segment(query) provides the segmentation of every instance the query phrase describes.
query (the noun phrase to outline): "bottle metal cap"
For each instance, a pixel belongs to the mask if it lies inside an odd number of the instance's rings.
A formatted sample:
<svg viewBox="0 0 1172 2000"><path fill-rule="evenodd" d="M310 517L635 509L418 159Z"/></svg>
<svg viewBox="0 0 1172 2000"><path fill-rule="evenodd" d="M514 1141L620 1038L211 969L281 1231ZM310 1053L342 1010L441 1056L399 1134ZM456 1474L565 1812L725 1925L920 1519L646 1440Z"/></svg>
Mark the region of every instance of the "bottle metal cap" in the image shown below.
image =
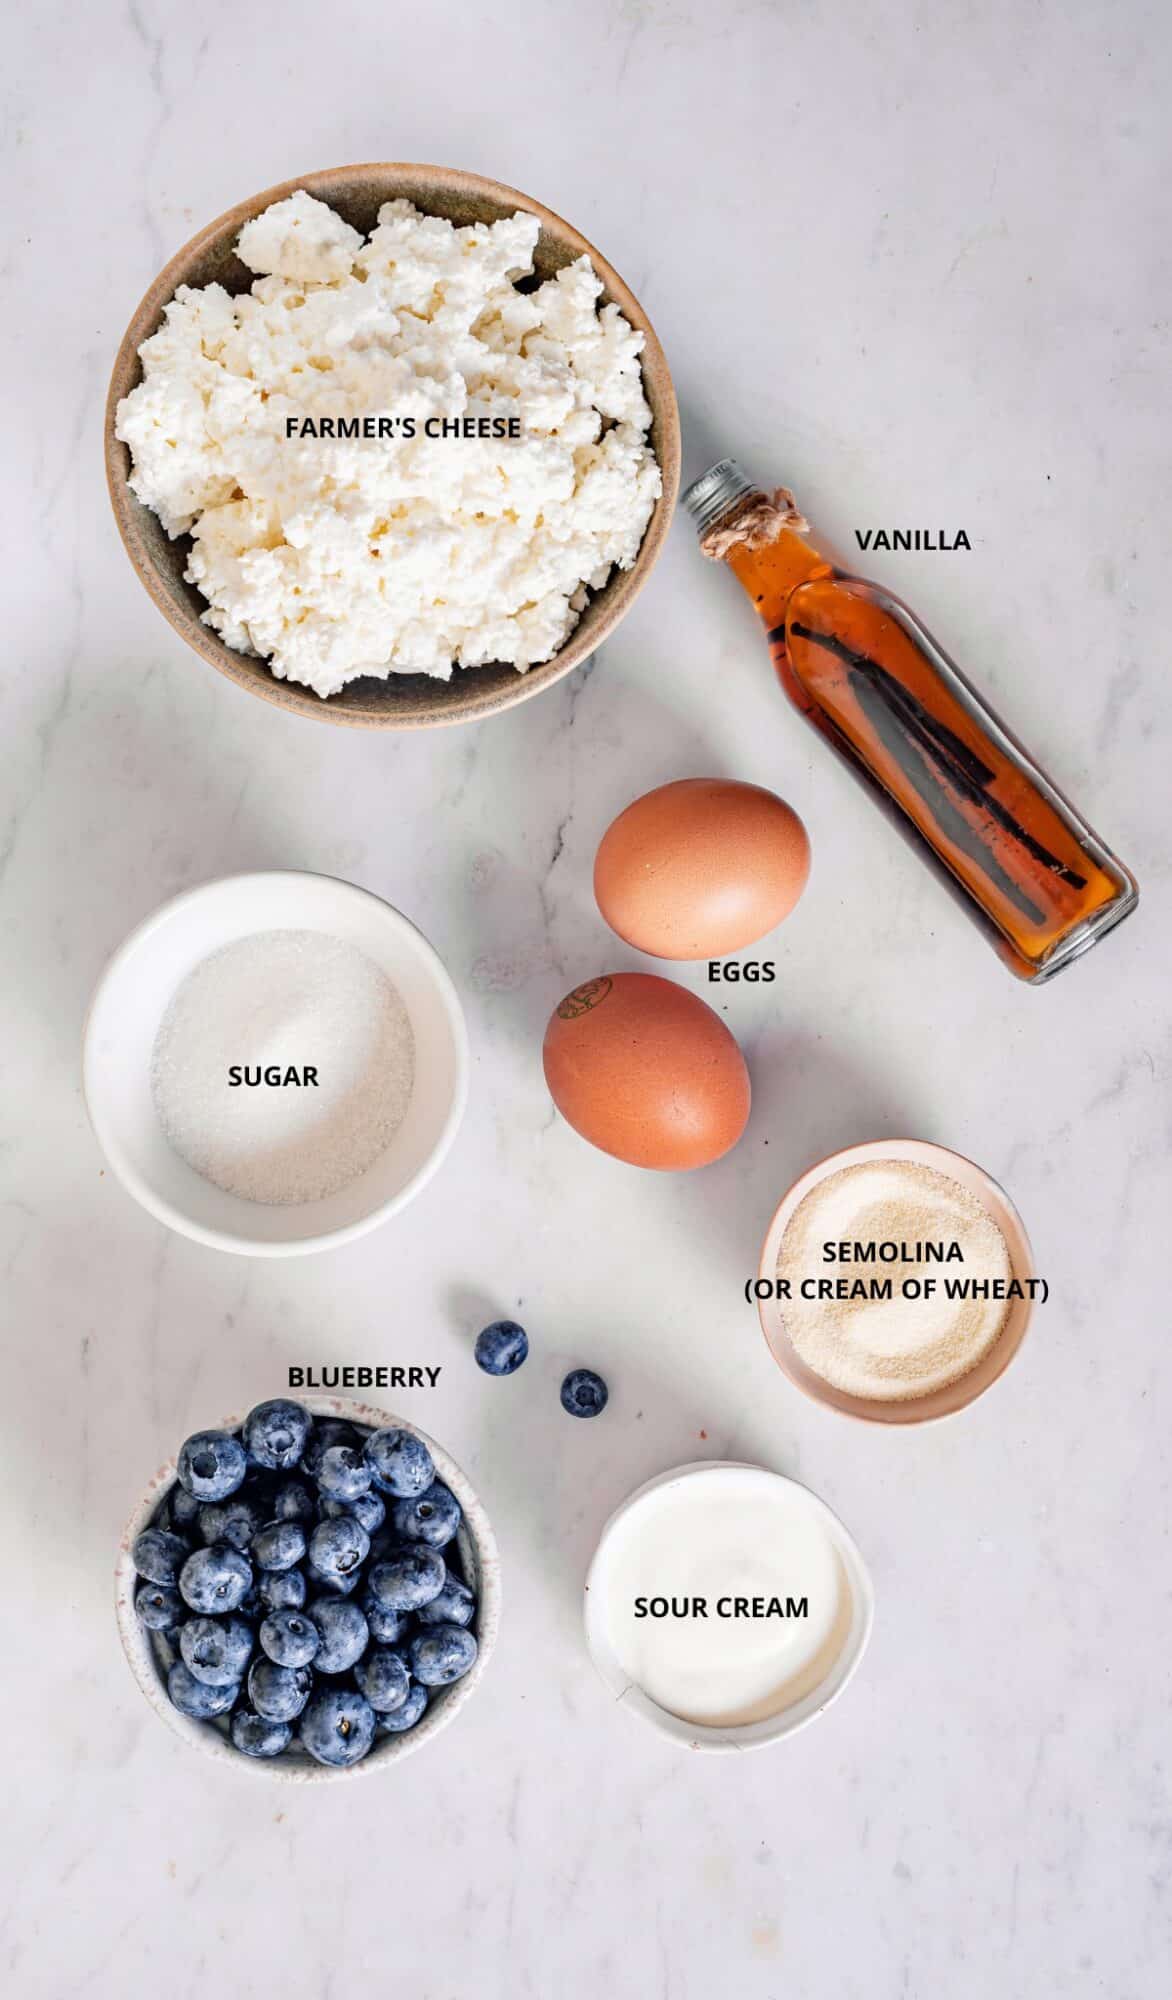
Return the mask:
<svg viewBox="0 0 1172 2000"><path fill-rule="evenodd" d="M758 489L745 474L735 459L727 458L718 462L688 487L682 496L682 504L695 518L698 534L702 535L734 502Z"/></svg>

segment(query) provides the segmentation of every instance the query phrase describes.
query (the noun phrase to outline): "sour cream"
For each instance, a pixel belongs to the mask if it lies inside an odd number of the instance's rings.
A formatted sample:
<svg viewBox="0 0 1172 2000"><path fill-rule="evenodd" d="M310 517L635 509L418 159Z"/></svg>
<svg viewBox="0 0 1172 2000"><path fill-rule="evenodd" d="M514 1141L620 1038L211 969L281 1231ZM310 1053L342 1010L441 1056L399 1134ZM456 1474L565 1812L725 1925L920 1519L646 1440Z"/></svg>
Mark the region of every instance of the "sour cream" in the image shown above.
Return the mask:
<svg viewBox="0 0 1172 2000"><path fill-rule="evenodd" d="M799 1703L831 1678L848 1645L857 1608L831 1512L805 1488L760 1468L716 1463L691 1467L636 1494L607 1530L590 1574L590 1619L603 1624L606 1648L631 1684L666 1714L695 1725L729 1729L764 1722Z"/></svg>

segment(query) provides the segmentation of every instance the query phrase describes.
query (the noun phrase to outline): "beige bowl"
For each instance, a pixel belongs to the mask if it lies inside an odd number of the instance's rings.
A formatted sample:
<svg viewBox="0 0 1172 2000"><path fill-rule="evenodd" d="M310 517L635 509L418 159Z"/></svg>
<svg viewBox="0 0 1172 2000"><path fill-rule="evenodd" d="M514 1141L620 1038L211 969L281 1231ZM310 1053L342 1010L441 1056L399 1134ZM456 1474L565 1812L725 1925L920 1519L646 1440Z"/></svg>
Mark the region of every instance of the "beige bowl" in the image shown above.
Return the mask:
<svg viewBox="0 0 1172 2000"><path fill-rule="evenodd" d="M809 1368L794 1350L784 1325L784 1302L771 1298L758 1301L762 1329L774 1360L791 1382L813 1400L849 1416L880 1424L899 1425L924 1422L950 1415L968 1406L1002 1375L1021 1345L1033 1310L1029 1298L1011 1301L1002 1330L991 1348L971 1371L949 1384L921 1396L890 1401L859 1397L834 1387ZM1013 1277L1026 1281L1035 1275L1033 1256L1023 1224L1009 1197L987 1173L966 1158L938 1145L912 1140L866 1142L833 1154L808 1170L786 1193L770 1224L761 1253L759 1277L768 1283L776 1277L781 1245L788 1223L805 1196L821 1181L845 1168L886 1159L928 1167L956 1181L980 1201L1005 1238Z"/></svg>
<svg viewBox="0 0 1172 2000"><path fill-rule="evenodd" d="M674 391L664 354L645 312L614 268L577 230L539 203L506 185L463 171L427 165L374 163L313 172L270 188L242 202L201 230L167 265L140 302L120 345L113 369L105 414L105 456L110 494L119 530L135 570L159 609L195 652L238 685L281 707L317 719L366 728L421 728L476 719L511 707L557 681L592 654L628 611L661 552L674 506L680 473L680 426ZM663 487L632 570L616 573L591 599L567 642L552 659L521 674L510 664L455 670L448 683L420 674L362 678L324 700L307 687L274 678L266 662L231 650L201 619L207 602L184 578L191 538L170 539L153 513L129 489L130 452L113 434L117 405L141 380L140 346L156 329L178 286L220 283L232 295L247 290L254 276L235 256L235 239L248 219L300 188L328 203L354 227L368 233L383 202L402 197L459 225L493 221L522 209L538 216L542 227L535 255L535 273L542 281L586 253L603 285L604 302L616 301L631 324L644 333L643 374L652 417L651 442L662 472Z"/></svg>
<svg viewBox="0 0 1172 2000"><path fill-rule="evenodd" d="M435 1691L420 1722L406 1734L379 1736L364 1760L348 1767L323 1766L303 1753L284 1753L277 1758L255 1759L236 1750L221 1724L194 1720L177 1711L167 1696L163 1660L136 1614L134 1602L139 1580L130 1553L137 1536L152 1522L157 1507L176 1482L177 1470L174 1457L155 1474L124 1529L115 1568L115 1608L121 1642L134 1678L157 1715L192 1747L238 1772L301 1783L348 1779L382 1770L432 1740L463 1708L482 1678L498 1635L501 1603L500 1564L495 1537L482 1504L461 1468L428 1434L404 1418L343 1398L297 1393L296 1399L316 1417L336 1418L376 1428L396 1426L413 1431L428 1446L438 1475L457 1497L464 1515L455 1541L467 1581L477 1596L477 1658L467 1674L449 1687ZM219 1428L236 1432L244 1421L242 1414L225 1420Z"/></svg>

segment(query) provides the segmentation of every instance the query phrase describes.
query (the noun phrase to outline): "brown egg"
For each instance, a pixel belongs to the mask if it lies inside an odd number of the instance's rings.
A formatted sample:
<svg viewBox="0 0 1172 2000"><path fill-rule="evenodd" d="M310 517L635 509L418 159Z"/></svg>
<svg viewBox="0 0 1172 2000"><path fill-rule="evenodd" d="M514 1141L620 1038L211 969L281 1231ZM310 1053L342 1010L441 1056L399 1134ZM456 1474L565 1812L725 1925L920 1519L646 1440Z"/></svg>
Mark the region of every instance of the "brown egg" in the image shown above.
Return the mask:
<svg viewBox="0 0 1172 2000"><path fill-rule="evenodd" d="M618 973L589 980L565 997L551 1017L544 1040L543 1059L547 1084L559 1112L576 1131L600 1150L635 1165L665 1171L691 1170L718 1159L740 1140L750 1112L750 1083L741 1050L729 1030L705 1001L673 982L649 973Z"/></svg>
<svg viewBox="0 0 1172 2000"><path fill-rule="evenodd" d="M722 957L759 941L791 912L805 887L810 865L809 841L802 820L781 798L755 785L716 779L683 779L658 788L633 802L608 828L597 851L594 876L595 896L604 919L621 938L641 951L666 959L690 960Z"/></svg>

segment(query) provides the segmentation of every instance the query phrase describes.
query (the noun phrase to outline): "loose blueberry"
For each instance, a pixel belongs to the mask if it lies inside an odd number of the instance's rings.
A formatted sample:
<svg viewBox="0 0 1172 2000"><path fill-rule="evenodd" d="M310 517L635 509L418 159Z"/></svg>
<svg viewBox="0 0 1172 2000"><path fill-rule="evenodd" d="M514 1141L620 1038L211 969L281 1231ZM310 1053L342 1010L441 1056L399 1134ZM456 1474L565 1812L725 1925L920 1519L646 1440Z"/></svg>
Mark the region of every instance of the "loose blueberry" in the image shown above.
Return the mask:
<svg viewBox="0 0 1172 2000"><path fill-rule="evenodd" d="M305 1604L307 1589L305 1576L298 1568L283 1572L263 1571L258 1580L257 1589L262 1605L273 1611L288 1609L299 1609Z"/></svg>
<svg viewBox="0 0 1172 2000"><path fill-rule="evenodd" d="M442 1589L436 1598L417 1612L420 1625L451 1624L462 1627L470 1626L476 1613L476 1599L469 1587L449 1569Z"/></svg>
<svg viewBox="0 0 1172 2000"><path fill-rule="evenodd" d="M430 1485L435 1476L434 1465L426 1445L413 1433L400 1429L384 1429L372 1433L366 1440L364 1453L377 1487L398 1497L413 1497Z"/></svg>
<svg viewBox="0 0 1172 2000"><path fill-rule="evenodd" d="M230 1735L235 1748L247 1756L261 1758L275 1757L288 1747L293 1734L291 1724L262 1716L247 1707L235 1710L230 1723Z"/></svg>
<svg viewBox="0 0 1172 2000"><path fill-rule="evenodd" d="M258 1405L248 1414L243 1427L244 1446L253 1462L270 1470L291 1471L298 1465L309 1441L312 1425L310 1413L297 1403L287 1399L277 1398Z"/></svg>
<svg viewBox="0 0 1172 2000"><path fill-rule="evenodd" d="M526 1361L529 1349L528 1335L520 1325L510 1320L500 1320L484 1328L477 1338L475 1345L475 1358L478 1366L489 1375L497 1377L509 1376Z"/></svg>
<svg viewBox="0 0 1172 2000"><path fill-rule="evenodd" d="M156 1527L149 1527L136 1538L131 1552L135 1569L140 1576L150 1582L163 1585L174 1585L180 1570L190 1554L190 1545L180 1536Z"/></svg>
<svg viewBox="0 0 1172 2000"><path fill-rule="evenodd" d="M227 1543L247 1555L253 1539L261 1527L264 1517L253 1500L239 1495L226 1502L215 1502L202 1504L199 1514L199 1530L205 1544Z"/></svg>
<svg viewBox="0 0 1172 2000"><path fill-rule="evenodd" d="M185 1664L196 1679L214 1688L239 1685L255 1646L252 1630L242 1618L235 1616L221 1620L209 1617L197 1617L187 1621L180 1635L180 1651Z"/></svg>
<svg viewBox="0 0 1172 2000"><path fill-rule="evenodd" d="M283 1571L293 1568L306 1554L307 1542L305 1528L299 1522L292 1520L275 1520L255 1533L251 1546L253 1558L263 1571Z"/></svg>
<svg viewBox="0 0 1172 2000"><path fill-rule="evenodd" d="M308 1700L313 1687L313 1675L308 1667L290 1667L277 1664L262 1654L254 1660L249 1671L247 1684L250 1701L257 1713L270 1720L290 1722L300 1715Z"/></svg>
<svg viewBox="0 0 1172 2000"><path fill-rule="evenodd" d="M442 1549L455 1537L462 1515L459 1503L444 1483L437 1479L418 1497L397 1501L392 1510L393 1526L398 1534L407 1542L421 1542L435 1549Z"/></svg>
<svg viewBox="0 0 1172 2000"><path fill-rule="evenodd" d="M145 1627L152 1631L166 1631L180 1624L186 1615L186 1609L177 1591L171 1587L144 1581L139 1587L135 1600L136 1613Z"/></svg>
<svg viewBox="0 0 1172 2000"><path fill-rule="evenodd" d="M460 1678L469 1671L477 1656L477 1643L471 1632L456 1625L442 1625L418 1633L410 1643L408 1649L411 1671L415 1679L428 1687L446 1686Z"/></svg>
<svg viewBox="0 0 1172 2000"><path fill-rule="evenodd" d="M442 1555L425 1545L404 1545L369 1572L369 1588L376 1599L385 1609L393 1611L415 1611L431 1602L442 1590L447 1573Z"/></svg>
<svg viewBox="0 0 1172 2000"><path fill-rule="evenodd" d="M285 1482L277 1488L273 1501L273 1518L278 1521L296 1521L308 1531L316 1521L316 1506L312 1491L304 1481L292 1479Z"/></svg>
<svg viewBox="0 0 1172 2000"><path fill-rule="evenodd" d="M376 1727L379 1733L405 1734L420 1720L428 1705L429 1699L428 1690L421 1684L414 1682L410 1685L405 1701L395 1710L376 1713Z"/></svg>
<svg viewBox="0 0 1172 2000"><path fill-rule="evenodd" d="M309 1606L309 1615L319 1635L320 1645L313 1664L316 1674L337 1674L346 1672L360 1659L368 1644L370 1635L367 1620L359 1606L342 1600L318 1598Z"/></svg>
<svg viewBox="0 0 1172 2000"><path fill-rule="evenodd" d="M253 1576L251 1565L241 1553L225 1544L195 1551L184 1563L179 1576L179 1590L186 1604L199 1614L223 1614L237 1610L251 1587Z"/></svg>
<svg viewBox="0 0 1172 2000"><path fill-rule="evenodd" d="M362 1695L347 1689L328 1689L317 1693L305 1712L301 1726L301 1739L306 1751L320 1763L336 1766L349 1766L359 1761L369 1750L375 1734L375 1717L373 1709Z"/></svg>
<svg viewBox="0 0 1172 2000"><path fill-rule="evenodd" d="M564 1378L560 1394L562 1406L570 1415L582 1418L590 1418L599 1415L607 1404L609 1391L603 1379L594 1371L586 1369L575 1369Z"/></svg>
<svg viewBox="0 0 1172 2000"><path fill-rule="evenodd" d="M232 1708L239 1694L239 1684L219 1687L197 1680L191 1673L184 1660L175 1660L168 1673L167 1682L168 1695L173 1705L185 1715L196 1720L209 1720L225 1713Z"/></svg>
<svg viewBox="0 0 1172 2000"><path fill-rule="evenodd" d="M205 1431L194 1434L182 1445L177 1464L178 1479L185 1490L199 1502L221 1501L231 1496L242 1484L247 1470L247 1454L239 1439L224 1431Z"/></svg>
<svg viewBox="0 0 1172 2000"><path fill-rule="evenodd" d="M324 1579L346 1579L357 1572L369 1553L370 1541L366 1530L349 1514L321 1522L314 1530L309 1543L309 1559L314 1570Z"/></svg>
<svg viewBox="0 0 1172 2000"><path fill-rule="evenodd" d="M392 1645L402 1638L407 1626L407 1614L383 1606L367 1583L361 1599L362 1607L372 1638L381 1644Z"/></svg>
<svg viewBox="0 0 1172 2000"><path fill-rule="evenodd" d="M287 1667L305 1667L312 1662L320 1647L320 1638L316 1627L306 1613L295 1610L283 1610L272 1614L263 1621L259 1633L260 1643L266 1655L276 1664Z"/></svg>
<svg viewBox="0 0 1172 2000"><path fill-rule="evenodd" d="M410 1684L410 1674L402 1656L389 1648L372 1647L355 1668L354 1675L357 1685L376 1712L383 1712L399 1708L407 1696Z"/></svg>
<svg viewBox="0 0 1172 2000"><path fill-rule="evenodd" d="M317 1474L318 1489L326 1498L349 1503L356 1500L369 1491L372 1483L371 1468L358 1448L345 1445L335 1445L326 1450L320 1461Z"/></svg>
<svg viewBox="0 0 1172 2000"><path fill-rule="evenodd" d="M347 1503L327 1497L320 1502L321 1519L335 1518L342 1513L351 1514L371 1535L382 1526L386 1518L386 1503L380 1494L372 1490Z"/></svg>
<svg viewBox="0 0 1172 2000"><path fill-rule="evenodd" d="M360 1447L361 1440L354 1426L344 1420L328 1419L319 1419L314 1422L309 1443L303 1453L302 1462L305 1471L315 1480L325 1451L337 1445Z"/></svg>

